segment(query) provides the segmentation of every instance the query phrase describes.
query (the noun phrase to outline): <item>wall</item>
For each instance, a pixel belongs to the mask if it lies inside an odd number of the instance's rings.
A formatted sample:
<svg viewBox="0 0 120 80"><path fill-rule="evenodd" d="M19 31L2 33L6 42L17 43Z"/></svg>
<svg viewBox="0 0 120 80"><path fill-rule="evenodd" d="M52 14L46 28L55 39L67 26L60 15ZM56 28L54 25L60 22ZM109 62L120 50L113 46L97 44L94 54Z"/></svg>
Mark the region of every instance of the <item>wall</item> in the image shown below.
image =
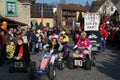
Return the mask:
<svg viewBox="0 0 120 80"><path fill-rule="evenodd" d="M0 11L1 15L5 16L5 0L0 0Z"/></svg>
<svg viewBox="0 0 120 80"><path fill-rule="evenodd" d="M30 13L30 4L23 4L18 1L17 0L18 8L18 16L6 16L6 11L5 0L0 0L0 12L2 16L15 20L29 25L27 26L30 26L30 16L31 18Z"/></svg>
<svg viewBox="0 0 120 80"><path fill-rule="evenodd" d="M50 27L54 27L54 19L52 18L44 18L43 21L43 25L46 26L46 23L49 23ZM37 20L37 23L40 24L41 20L41 18L31 18L31 22L33 20Z"/></svg>

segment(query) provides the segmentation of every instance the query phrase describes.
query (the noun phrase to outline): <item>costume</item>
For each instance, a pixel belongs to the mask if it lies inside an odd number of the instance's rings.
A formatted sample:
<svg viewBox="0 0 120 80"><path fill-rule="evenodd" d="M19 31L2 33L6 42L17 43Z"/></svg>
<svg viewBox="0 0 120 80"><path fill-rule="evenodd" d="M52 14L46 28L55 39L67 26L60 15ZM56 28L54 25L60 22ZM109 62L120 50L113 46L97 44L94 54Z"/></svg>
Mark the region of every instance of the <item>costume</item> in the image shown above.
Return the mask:
<svg viewBox="0 0 120 80"><path fill-rule="evenodd" d="M89 48L89 45L91 45L91 43L89 39L87 38L83 39L80 37L77 43L75 44L80 47Z"/></svg>
<svg viewBox="0 0 120 80"><path fill-rule="evenodd" d="M89 54L89 58L91 59L91 43L89 39L87 37L84 39L80 37L74 48L80 47L81 48L86 48L87 50L86 49L87 53L86 52L84 53Z"/></svg>
<svg viewBox="0 0 120 80"><path fill-rule="evenodd" d="M14 55L15 47L15 45L13 41L12 40L8 42L7 41L6 47L6 51L7 55L6 58L8 59L12 59Z"/></svg>
<svg viewBox="0 0 120 80"><path fill-rule="evenodd" d="M67 59L69 55L68 52L68 47L67 43L69 42L69 38L65 33L63 30L61 33L62 34L59 38L60 41L63 46L64 52L64 58Z"/></svg>
<svg viewBox="0 0 120 80"><path fill-rule="evenodd" d="M15 53L14 54L14 58L18 58L23 60L24 62L25 60L25 63L28 67L30 60L30 54L28 49L28 45L23 43L24 44L18 45L20 44L16 45Z"/></svg>

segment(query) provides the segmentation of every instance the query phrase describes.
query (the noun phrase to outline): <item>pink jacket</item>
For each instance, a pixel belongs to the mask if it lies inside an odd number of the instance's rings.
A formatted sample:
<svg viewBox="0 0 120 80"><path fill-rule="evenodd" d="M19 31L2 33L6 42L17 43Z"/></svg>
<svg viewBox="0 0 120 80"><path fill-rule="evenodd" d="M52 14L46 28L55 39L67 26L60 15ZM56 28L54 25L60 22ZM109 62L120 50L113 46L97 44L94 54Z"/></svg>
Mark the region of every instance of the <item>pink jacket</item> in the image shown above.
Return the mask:
<svg viewBox="0 0 120 80"><path fill-rule="evenodd" d="M78 42L75 44L79 47L83 47L88 48L91 44L90 40L87 38L84 40L81 39L83 38L79 38Z"/></svg>

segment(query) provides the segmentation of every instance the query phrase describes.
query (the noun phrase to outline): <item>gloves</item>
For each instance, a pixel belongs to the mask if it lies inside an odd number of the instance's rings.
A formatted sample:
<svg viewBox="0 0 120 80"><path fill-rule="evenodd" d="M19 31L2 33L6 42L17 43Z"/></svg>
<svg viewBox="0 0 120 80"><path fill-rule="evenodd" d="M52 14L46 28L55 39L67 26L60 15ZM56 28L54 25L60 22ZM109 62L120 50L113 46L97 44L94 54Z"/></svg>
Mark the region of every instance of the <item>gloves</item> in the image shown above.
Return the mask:
<svg viewBox="0 0 120 80"><path fill-rule="evenodd" d="M52 54L54 50L52 50L54 49L50 50L50 54Z"/></svg>
<svg viewBox="0 0 120 80"><path fill-rule="evenodd" d="M107 40L107 38L104 39Z"/></svg>
<svg viewBox="0 0 120 80"><path fill-rule="evenodd" d="M21 58L18 57L14 57L15 60L19 60Z"/></svg>
<svg viewBox="0 0 120 80"><path fill-rule="evenodd" d="M15 58L18 60L21 58L17 57Z"/></svg>
<svg viewBox="0 0 120 80"><path fill-rule="evenodd" d="M65 42L67 41L63 39L63 42Z"/></svg>
<svg viewBox="0 0 120 80"><path fill-rule="evenodd" d="M47 44L43 46L44 51L45 50L48 50L49 46L49 44Z"/></svg>
<svg viewBox="0 0 120 80"><path fill-rule="evenodd" d="M91 44L88 48L88 50L90 50L92 46Z"/></svg>
<svg viewBox="0 0 120 80"><path fill-rule="evenodd" d="M75 49L79 46L76 45L72 48Z"/></svg>

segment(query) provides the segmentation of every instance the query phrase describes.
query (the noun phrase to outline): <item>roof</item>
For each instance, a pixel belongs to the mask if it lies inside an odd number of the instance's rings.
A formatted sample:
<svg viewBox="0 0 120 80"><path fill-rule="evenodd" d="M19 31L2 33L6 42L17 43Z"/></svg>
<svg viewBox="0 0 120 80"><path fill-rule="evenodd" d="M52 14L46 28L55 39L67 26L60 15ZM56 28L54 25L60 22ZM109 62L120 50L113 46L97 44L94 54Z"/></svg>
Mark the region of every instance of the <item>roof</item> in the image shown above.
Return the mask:
<svg viewBox="0 0 120 80"><path fill-rule="evenodd" d="M104 5L105 0L101 1L93 1L91 7L90 11L92 12L96 12L101 6L103 3Z"/></svg>
<svg viewBox="0 0 120 80"><path fill-rule="evenodd" d="M117 10L120 15L120 0L119 2L116 7L117 7Z"/></svg>
<svg viewBox="0 0 120 80"><path fill-rule="evenodd" d="M35 0L17 0L23 3L27 3L26 2L33 4L37 1Z"/></svg>
<svg viewBox="0 0 120 80"><path fill-rule="evenodd" d="M86 12L90 10L90 7L88 6L83 6L79 4L59 4L59 7L64 10L68 10L77 11L82 11Z"/></svg>
<svg viewBox="0 0 120 80"><path fill-rule="evenodd" d="M42 12L42 5L43 7L43 17L46 18L53 18L53 6L45 3L41 4L43 3L36 3L32 5L31 8L31 18L41 18Z"/></svg>
<svg viewBox="0 0 120 80"><path fill-rule="evenodd" d="M27 26L27 24L17 21L4 17L0 16L0 26L4 20L5 21L8 22L8 26L19 26L17 25L23 26Z"/></svg>
<svg viewBox="0 0 120 80"><path fill-rule="evenodd" d="M111 0L115 5L119 3L120 1L120 0Z"/></svg>
<svg viewBox="0 0 120 80"><path fill-rule="evenodd" d="M103 1L93 1L92 4L90 11L92 12L96 12L102 5L102 3L103 5L106 0L101 0ZM117 3L120 2L120 0L111 0L111 2L115 5L119 4Z"/></svg>

